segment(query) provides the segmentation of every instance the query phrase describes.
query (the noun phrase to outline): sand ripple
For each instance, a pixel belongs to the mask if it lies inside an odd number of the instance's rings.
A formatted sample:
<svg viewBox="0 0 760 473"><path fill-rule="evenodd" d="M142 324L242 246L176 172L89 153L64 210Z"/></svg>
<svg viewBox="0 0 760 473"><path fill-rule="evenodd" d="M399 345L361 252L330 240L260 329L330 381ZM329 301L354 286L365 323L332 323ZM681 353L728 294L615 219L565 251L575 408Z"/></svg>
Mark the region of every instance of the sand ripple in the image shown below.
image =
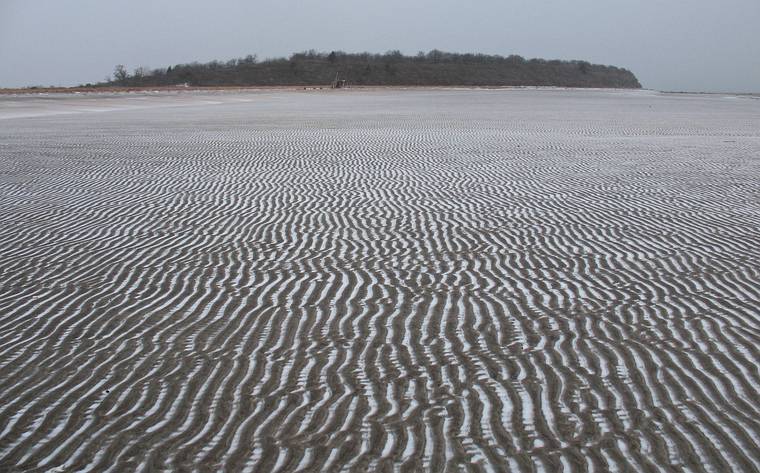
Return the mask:
<svg viewBox="0 0 760 473"><path fill-rule="evenodd" d="M665 96L642 92L472 91L289 93L204 97L185 106L47 116L36 101L33 114L19 110L0 127L0 470L145 471L170 470L291 472L316 471L760 471L760 160L760 103L746 99Z"/></svg>

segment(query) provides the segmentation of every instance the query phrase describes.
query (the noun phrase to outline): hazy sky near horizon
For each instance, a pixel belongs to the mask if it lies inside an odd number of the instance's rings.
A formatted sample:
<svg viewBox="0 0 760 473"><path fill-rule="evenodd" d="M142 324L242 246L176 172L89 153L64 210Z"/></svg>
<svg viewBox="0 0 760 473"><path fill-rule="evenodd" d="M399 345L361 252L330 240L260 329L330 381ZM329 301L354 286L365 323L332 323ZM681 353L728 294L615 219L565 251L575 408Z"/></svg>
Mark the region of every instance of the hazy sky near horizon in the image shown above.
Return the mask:
<svg viewBox="0 0 760 473"><path fill-rule="evenodd" d="M628 68L635 73L645 87L659 90L760 92L760 0L552 0L484 0L468 2L449 0L278 0L182 0L132 0L126 3L103 0L0 0L0 87L39 85L73 85L104 80L116 64L125 64L131 70L139 66L155 68L184 62L222 60L256 53L260 58L282 56L306 49L383 52L397 48L407 54L434 49L557 59L581 59Z"/></svg>

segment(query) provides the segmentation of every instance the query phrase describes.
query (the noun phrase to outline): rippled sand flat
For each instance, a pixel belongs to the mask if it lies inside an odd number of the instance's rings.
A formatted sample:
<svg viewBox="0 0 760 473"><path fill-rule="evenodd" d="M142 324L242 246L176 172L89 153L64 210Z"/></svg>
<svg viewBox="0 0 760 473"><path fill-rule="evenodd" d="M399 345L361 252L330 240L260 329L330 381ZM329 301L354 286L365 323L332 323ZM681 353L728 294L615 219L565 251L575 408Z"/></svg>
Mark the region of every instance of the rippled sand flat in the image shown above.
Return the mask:
<svg viewBox="0 0 760 473"><path fill-rule="evenodd" d="M760 100L749 97L666 95L649 92L529 90L356 90L348 91L145 94L94 96L21 96L0 98L0 470L5 471L389 471L665 471L748 472L760 469Z"/></svg>

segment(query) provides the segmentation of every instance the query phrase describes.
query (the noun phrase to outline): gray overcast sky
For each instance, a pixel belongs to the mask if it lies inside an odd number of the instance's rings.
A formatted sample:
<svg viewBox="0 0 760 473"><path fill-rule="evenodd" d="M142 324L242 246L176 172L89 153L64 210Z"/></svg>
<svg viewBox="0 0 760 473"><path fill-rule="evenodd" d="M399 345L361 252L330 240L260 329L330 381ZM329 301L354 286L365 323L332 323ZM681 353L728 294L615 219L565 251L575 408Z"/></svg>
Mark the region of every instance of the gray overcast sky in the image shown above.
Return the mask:
<svg viewBox="0 0 760 473"><path fill-rule="evenodd" d="M485 0L468 2L460 0L276 0L134 0L117 2L106 0L0 0L0 87L35 85L72 85L103 80L119 62L132 69L138 66L158 67L185 62L232 58L254 53L262 57L285 56L304 49L383 52L394 48L409 53L436 48L448 51L511 54L552 59L579 59L631 68L646 88L665 90L760 92L760 0Z"/></svg>

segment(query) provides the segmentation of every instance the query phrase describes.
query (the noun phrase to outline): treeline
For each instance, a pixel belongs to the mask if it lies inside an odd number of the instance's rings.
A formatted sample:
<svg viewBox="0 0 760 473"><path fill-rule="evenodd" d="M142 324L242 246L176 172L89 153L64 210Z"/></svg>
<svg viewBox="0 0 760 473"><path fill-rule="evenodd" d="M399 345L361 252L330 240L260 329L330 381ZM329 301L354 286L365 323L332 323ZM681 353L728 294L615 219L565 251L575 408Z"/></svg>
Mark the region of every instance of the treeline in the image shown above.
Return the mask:
<svg viewBox="0 0 760 473"><path fill-rule="evenodd" d="M593 64L583 61L528 59L514 55L508 56L452 53L436 50L407 57L398 51L390 51L384 54L334 52L326 53L312 50L294 54L287 58L277 58L260 61L253 55L227 61L182 64L156 69L137 68L131 74L123 65L116 66L113 78L102 85L140 87L181 85L198 86L328 86L337 76L351 85L488 86L539 86L641 88L640 84L634 74L623 68Z"/></svg>

